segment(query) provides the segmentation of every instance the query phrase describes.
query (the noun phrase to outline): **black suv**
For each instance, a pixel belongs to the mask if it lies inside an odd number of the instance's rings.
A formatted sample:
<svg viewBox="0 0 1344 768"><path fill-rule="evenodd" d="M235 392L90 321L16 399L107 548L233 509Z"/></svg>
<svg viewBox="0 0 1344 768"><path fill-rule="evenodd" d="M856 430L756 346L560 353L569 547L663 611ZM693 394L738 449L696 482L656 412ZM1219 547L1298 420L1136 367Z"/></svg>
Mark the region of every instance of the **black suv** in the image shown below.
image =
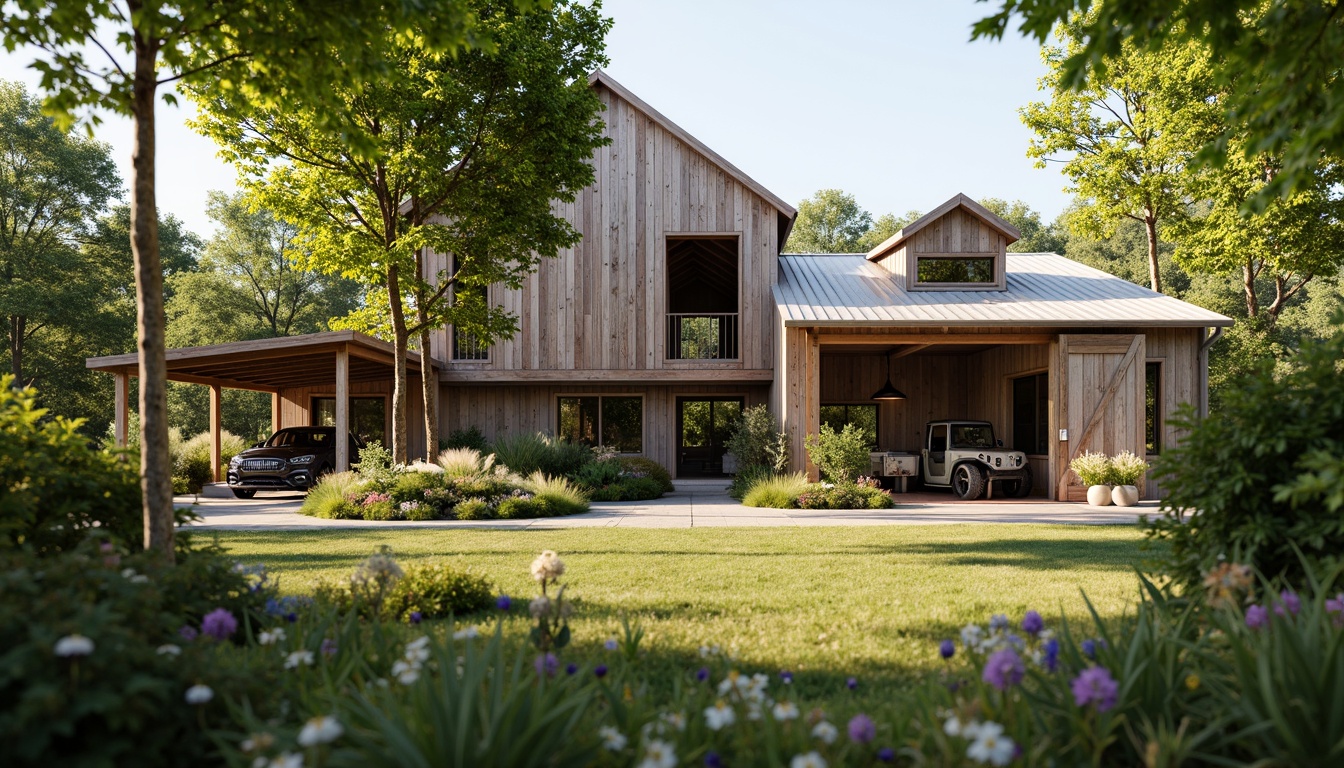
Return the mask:
<svg viewBox="0 0 1344 768"><path fill-rule="evenodd" d="M306 490L316 483L317 479L335 466L335 442L336 432L334 427L299 427L277 430L269 439L241 452L230 461L227 482L235 497L243 499L252 498L258 490ZM349 435L349 456L355 458L363 444L353 435Z"/></svg>

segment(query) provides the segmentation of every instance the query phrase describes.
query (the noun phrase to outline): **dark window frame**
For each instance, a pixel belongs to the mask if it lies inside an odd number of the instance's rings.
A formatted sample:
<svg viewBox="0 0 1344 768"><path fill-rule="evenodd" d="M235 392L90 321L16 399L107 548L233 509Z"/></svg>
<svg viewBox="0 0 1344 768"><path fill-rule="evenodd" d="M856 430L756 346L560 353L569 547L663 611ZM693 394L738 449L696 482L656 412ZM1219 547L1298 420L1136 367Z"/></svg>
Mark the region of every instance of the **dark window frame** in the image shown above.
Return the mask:
<svg viewBox="0 0 1344 768"><path fill-rule="evenodd" d="M592 399L598 401L596 411L597 419L594 433L596 440L592 443L580 436L576 441L599 447L606 447L605 413L602 401L609 399L635 399L639 401L639 449L635 451L618 451L620 455L637 456L645 454L647 420L645 412L646 399L644 395L639 393L619 394L601 394L565 393L556 396L556 436L565 439L571 439L569 435L563 433L561 427L564 405L562 401Z"/></svg>
<svg viewBox="0 0 1344 768"><path fill-rule="evenodd" d="M1013 417L1008 431L1012 438L1011 449L1023 451L1029 456L1048 456L1050 448L1049 411L1049 372L1044 370L1015 375L1011 378L1010 403L1010 412ZM1033 381L1033 396L1032 441L1029 450L1019 444L1019 433L1017 391L1018 382Z"/></svg>
<svg viewBox="0 0 1344 768"><path fill-rule="evenodd" d="M980 287L997 284L997 254L987 253L983 257L951 256L944 257L931 254L919 254L915 256L914 274L915 285L920 286L940 287L953 286L973 286ZM920 272L921 263L926 262L988 262L988 274L985 280L955 280L951 281L933 280L927 280L921 277Z"/></svg>
<svg viewBox="0 0 1344 768"><path fill-rule="evenodd" d="M349 396L350 406L350 427L353 432L355 428L354 419L354 405L356 401L378 401L382 402L383 418L382 430L377 439L384 447L390 447L390 427L389 423L390 409L390 396L386 394L363 394ZM317 404L319 400L332 401L334 410L335 394L316 394L309 397L309 426L328 426L317 423L319 411ZM366 444L370 441L362 439ZM352 456L352 461L357 459Z"/></svg>
<svg viewBox="0 0 1344 768"><path fill-rule="evenodd" d="M1165 360L1146 360L1145 365L1145 454L1149 456L1160 455L1162 448L1163 414L1163 390L1162 373Z"/></svg>
<svg viewBox="0 0 1344 768"><path fill-rule="evenodd" d="M874 412L874 435L869 449L874 452L879 450L881 435L881 409L877 403L843 402L820 403L819 411L826 408L845 408L844 423L854 423L849 417L848 408L872 408ZM820 423L825 423L825 419L819 419Z"/></svg>

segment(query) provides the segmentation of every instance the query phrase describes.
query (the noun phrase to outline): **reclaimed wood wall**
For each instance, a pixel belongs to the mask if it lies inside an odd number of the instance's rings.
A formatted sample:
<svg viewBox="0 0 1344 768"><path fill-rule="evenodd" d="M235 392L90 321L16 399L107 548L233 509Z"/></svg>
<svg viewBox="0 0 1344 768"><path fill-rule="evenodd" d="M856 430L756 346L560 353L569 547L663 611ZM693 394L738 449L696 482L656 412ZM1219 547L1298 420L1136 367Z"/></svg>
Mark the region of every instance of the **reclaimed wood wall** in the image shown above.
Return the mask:
<svg viewBox="0 0 1344 768"><path fill-rule="evenodd" d="M312 426L312 399L318 397L335 397L335 384L282 389L280 393L280 427ZM424 456L423 399L421 395L421 384L418 375L412 373L408 379L408 455L413 459ZM350 397L381 395L386 398L386 420L384 446L390 445L392 422L391 396L393 385L390 375L385 381L350 382ZM358 458L352 456L350 460L354 461Z"/></svg>
<svg viewBox="0 0 1344 768"><path fill-rule="evenodd" d="M990 421L994 426L996 437L1003 440L1006 448L1017 449L1013 444L1012 380L1025 375L1048 372L1053 345L1007 345L993 348L970 355L967 361L968 406L966 412L967 418ZM1053 455L1048 453L1028 455L1028 459L1033 475L1033 495L1045 496L1049 491ZM1051 418L1048 434L1054 435L1056 427ZM1055 410L1052 406L1048 411L1052 416Z"/></svg>
<svg viewBox="0 0 1344 768"><path fill-rule="evenodd" d="M904 451L916 453L921 449L926 421L944 418L966 418L968 403L968 388L966 384L967 354L917 354L891 361L891 376L894 386L908 396L904 401L878 402L879 449L885 451ZM848 354L823 352L821 356L821 404L874 404L871 395L886 382L887 358L885 354Z"/></svg>

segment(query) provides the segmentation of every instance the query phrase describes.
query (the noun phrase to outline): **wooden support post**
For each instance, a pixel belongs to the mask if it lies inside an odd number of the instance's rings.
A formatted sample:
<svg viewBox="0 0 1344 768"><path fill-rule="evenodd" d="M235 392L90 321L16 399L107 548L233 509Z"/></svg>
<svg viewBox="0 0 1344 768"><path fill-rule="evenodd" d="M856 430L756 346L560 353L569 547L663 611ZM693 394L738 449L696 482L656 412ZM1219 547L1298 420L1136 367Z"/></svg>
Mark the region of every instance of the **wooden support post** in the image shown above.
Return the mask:
<svg viewBox="0 0 1344 768"><path fill-rule="evenodd" d="M349 448L349 354L347 348L343 346L336 351L335 414L335 424L336 440L335 447L337 472L347 472L350 468L351 458Z"/></svg>
<svg viewBox="0 0 1344 768"><path fill-rule="evenodd" d="M222 459L221 433L222 429L222 387L216 384L210 386L210 412L209 416L211 439L211 468L212 482L221 482L220 470Z"/></svg>
<svg viewBox="0 0 1344 768"><path fill-rule="evenodd" d="M279 392L271 392L271 433L273 434L281 429L281 398Z"/></svg>
<svg viewBox="0 0 1344 768"><path fill-rule="evenodd" d="M114 378L115 383L114 432L114 438L116 446L124 449L128 443L129 374L127 373L115 373Z"/></svg>
<svg viewBox="0 0 1344 768"><path fill-rule="evenodd" d="M805 384L806 400L804 410L804 451L806 459L805 467L809 479L814 482L819 480L819 470L806 453L806 435L818 435L820 428L820 347L818 335L814 332L808 332L805 338L806 349L805 356Z"/></svg>

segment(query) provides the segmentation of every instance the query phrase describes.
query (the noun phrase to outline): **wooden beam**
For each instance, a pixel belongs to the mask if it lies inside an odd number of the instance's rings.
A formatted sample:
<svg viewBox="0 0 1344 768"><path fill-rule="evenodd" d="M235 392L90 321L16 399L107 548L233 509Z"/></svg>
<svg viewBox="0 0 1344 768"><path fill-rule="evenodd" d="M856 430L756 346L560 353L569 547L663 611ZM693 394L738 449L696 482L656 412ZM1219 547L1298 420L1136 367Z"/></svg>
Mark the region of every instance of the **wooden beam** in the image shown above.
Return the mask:
<svg viewBox="0 0 1344 768"><path fill-rule="evenodd" d="M350 470L349 431L349 351L343 347L336 351L335 394L336 472L345 472Z"/></svg>
<svg viewBox="0 0 1344 768"><path fill-rule="evenodd" d="M209 417L211 440L210 449L212 482L220 482L220 468L222 461L221 433L222 429L222 387L217 384L209 386L210 395L209 399L210 405Z"/></svg>
<svg viewBox="0 0 1344 768"><path fill-rule="evenodd" d="M114 388L115 396L114 413L114 438L117 448L125 448L128 443L129 376L129 374L123 372L114 374Z"/></svg>
<svg viewBox="0 0 1344 768"><path fill-rule="evenodd" d="M819 435L820 423L820 348L818 335L810 331L806 337L805 376L805 390L807 399L805 404L804 447L806 444L806 435ZM814 482L819 479L819 469L807 454L805 466L809 479Z"/></svg>
<svg viewBox="0 0 1344 768"><path fill-rule="evenodd" d="M902 350L889 355L888 362L915 354L932 346L932 344L917 344L909 346Z"/></svg>
<svg viewBox="0 0 1344 768"><path fill-rule="evenodd" d="M605 369L568 370L558 369L489 370L472 369L462 370L447 368L439 373L440 383L462 384L535 383L543 382L558 383L684 383L703 382L726 383L768 383L774 379L775 371L771 369L722 368L718 369L672 369L617 370Z"/></svg>
<svg viewBox="0 0 1344 768"><path fill-rule="evenodd" d="M824 346L866 345L881 344L906 345L1023 345L1048 344L1057 338L1056 334L1044 333L1008 333L998 334L964 333L858 333L835 334L822 332L819 336L820 343Z"/></svg>
<svg viewBox="0 0 1344 768"><path fill-rule="evenodd" d="M1126 372L1133 363L1144 340L1144 335L1134 335L1125 355L1121 360L1096 406L1090 415L1083 432L1077 442L1072 442L1066 467L1078 456L1083 446L1099 425L1107 407L1118 390L1120 383L1124 380ZM1064 495L1067 473L1061 476L1058 492L1061 497Z"/></svg>

